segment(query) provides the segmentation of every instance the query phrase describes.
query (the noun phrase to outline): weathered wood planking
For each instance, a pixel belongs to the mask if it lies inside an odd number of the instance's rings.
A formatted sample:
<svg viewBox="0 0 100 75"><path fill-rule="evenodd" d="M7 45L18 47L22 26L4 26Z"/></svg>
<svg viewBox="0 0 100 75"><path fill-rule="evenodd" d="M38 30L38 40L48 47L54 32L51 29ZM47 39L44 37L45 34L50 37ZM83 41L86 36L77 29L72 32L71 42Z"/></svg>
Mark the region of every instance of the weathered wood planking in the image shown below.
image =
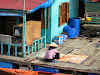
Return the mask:
<svg viewBox="0 0 100 75"><path fill-rule="evenodd" d="M71 54L81 54L88 55L89 57L89 59L88 59L81 64L76 64L68 63L62 62L64 63L59 62L55 63L48 63L43 61L43 58L45 53L47 49L44 49L40 50L39 55L40 53L40 59L35 59L32 57L20 58L16 57L4 56L0 56L0 61L12 62L22 64L27 64L38 65L46 67L51 67L59 69L69 70L78 71L84 72L95 73L100 73L100 49L98 46L96 49L96 44L99 40L99 38L88 39L84 38L79 38L75 39L69 39L64 42L64 45L59 48L58 48L61 53L69 54L69 52L70 51ZM88 42L91 40L92 40L92 42ZM68 51L65 50L70 50ZM30 60L27 60L28 59ZM33 61L30 61L31 60Z"/></svg>
<svg viewBox="0 0 100 75"><path fill-rule="evenodd" d="M47 63L46 61L46 63L42 61L38 60L35 60L32 62L23 61L26 59L24 58L20 58L8 56L0 56L0 61L1 61L5 62L3 61L7 62L11 62L16 63L21 65L25 65L26 63L26 65L30 64L34 65L38 65L46 67L56 68L59 69L70 70L83 72L96 73L100 73L100 71L98 70L99 69L93 66L87 66L79 64L75 64L65 63Z"/></svg>

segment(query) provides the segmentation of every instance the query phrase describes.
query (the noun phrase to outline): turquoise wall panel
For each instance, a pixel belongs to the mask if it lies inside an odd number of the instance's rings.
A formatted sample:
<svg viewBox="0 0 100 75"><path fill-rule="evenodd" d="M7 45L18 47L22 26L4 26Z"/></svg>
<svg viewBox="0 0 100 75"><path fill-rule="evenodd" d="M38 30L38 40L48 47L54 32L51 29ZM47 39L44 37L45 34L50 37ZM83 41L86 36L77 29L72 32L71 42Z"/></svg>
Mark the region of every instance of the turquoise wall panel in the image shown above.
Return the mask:
<svg viewBox="0 0 100 75"><path fill-rule="evenodd" d="M47 36L47 42L50 43L51 43L53 38L58 35L62 32L63 28L65 25L59 26L59 7L61 4L61 3L65 2L69 2L69 0L54 0L54 2L50 10L50 17L49 26L50 26L47 32L48 32L47 35L51 35L49 36L51 37Z"/></svg>
<svg viewBox="0 0 100 75"><path fill-rule="evenodd" d="M78 11L79 5L78 4L78 0L54 0L54 3L52 5L49 10L50 12L49 17L50 15L49 20L49 26L47 30L47 43L51 43L53 38L56 36L57 36L63 31L63 27L66 25L68 24L66 23L61 26L59 26L59 7L62 3L66 2L70 2L69 6L70 4L69 11L69 17L71 18L79 16L78 15Z"/></svg>
<svg viewBox="0 0 100 75"><path fill-rule="evenodd" d="M69 12L70 18L78 17L79 11L79 0L70 0L70 14Z"/></svg>

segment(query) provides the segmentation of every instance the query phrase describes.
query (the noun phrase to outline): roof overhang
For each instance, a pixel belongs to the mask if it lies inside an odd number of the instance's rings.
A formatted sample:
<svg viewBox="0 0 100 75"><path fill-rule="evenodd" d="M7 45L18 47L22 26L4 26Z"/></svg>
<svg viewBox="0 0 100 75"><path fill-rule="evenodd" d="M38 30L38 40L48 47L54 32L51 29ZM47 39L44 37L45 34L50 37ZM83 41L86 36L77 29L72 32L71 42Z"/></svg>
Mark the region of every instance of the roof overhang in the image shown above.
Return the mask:
<svg viewBox="0 0 100 75"><path fill-rule="evenodd" d="M41 8L45 8L49 7L53 4L53 0L47 0L47 1L39 5L31 10L28 11L28 13L32 13Z"/></svg>
<svg viewBox="0 0 100 75"><path fill-rule="evenodd" d="M53 0L25 0L25 10L23 8L23 0L2 0L0 3L0 9L4 9L10 11L8 10L12 10L21 11L21 13L24 11L26 11L28 13L32 13L41 8L45 8L49 7L53 4ZM18 14L16 13L10 12L12 13L8 12L10 13L6 12L0 12L0 16L22 16L19 12Z"/></svg>

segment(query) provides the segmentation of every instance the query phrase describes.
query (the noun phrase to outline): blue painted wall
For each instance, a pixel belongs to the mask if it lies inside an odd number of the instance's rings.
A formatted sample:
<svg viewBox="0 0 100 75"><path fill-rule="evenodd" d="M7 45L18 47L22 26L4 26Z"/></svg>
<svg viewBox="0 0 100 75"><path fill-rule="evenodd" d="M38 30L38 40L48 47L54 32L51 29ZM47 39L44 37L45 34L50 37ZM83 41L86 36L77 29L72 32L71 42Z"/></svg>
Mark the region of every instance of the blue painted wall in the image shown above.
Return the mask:
<svg viewBox="0 0 100 75"><path fill-rule="evenodd" d="M47 43L51 43L53 38L56 36L57 36L63 31L63 27L66 25L68 24L66 23L61 26L59 26L59 6L64 2L70 2L69 6L70 4L69 13L69 17L71 18L79 16L78 15L78 6L79 8L78 4L78 0L54 0L54 2L52 6L51 6L49 10L50 12L49 17L50 15L49 22L49 26L47 30Z"/></svg>
<svg viewBox="0 0 100 75"><path fill-rule="evenodd" d="M70 18L78 17L79 11L79 0L70 0L70 8L69 12Z"/></svg>

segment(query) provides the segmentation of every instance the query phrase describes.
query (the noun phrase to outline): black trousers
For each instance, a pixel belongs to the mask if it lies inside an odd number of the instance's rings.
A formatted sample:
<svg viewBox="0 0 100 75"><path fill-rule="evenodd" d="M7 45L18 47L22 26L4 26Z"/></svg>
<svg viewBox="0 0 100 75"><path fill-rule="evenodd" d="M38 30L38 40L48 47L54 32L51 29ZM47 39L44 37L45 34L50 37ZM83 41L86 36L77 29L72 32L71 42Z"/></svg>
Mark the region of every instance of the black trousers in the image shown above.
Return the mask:
<svg viewBox="0 0 100 75"><path fill-rule="evenodd" d="M60 54L58 53L57 52L54 58L55 59L59 59L60 58Z"/></svg>

